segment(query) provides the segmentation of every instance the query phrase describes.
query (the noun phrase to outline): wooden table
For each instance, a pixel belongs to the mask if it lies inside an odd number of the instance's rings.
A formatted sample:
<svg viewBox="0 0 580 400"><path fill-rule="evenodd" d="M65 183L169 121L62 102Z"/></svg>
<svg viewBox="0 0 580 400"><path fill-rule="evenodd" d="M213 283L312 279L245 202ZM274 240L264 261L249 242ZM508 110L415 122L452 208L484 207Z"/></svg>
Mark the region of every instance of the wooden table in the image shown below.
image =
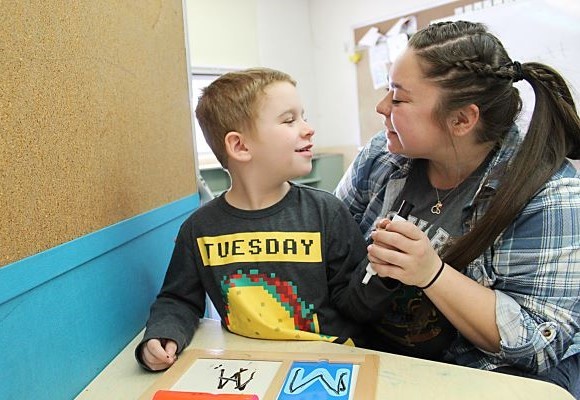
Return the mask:
<svg viewBox="0 0 580 400"><path fill-rule="evenodd" d="M437 400L468 399L473 400L482 399L499 400L503 399L520 400L574 400L571 394L558 386L544 382L507 375L429 361L324 342L284 341L277 341L250 339L230 333L223 329L219 321L208 319L204 319L189 348L276 352L348 353L353 354L369 353L379 355L380 361L376 400L407 400L422 399ZM161 376L160 373L151 373L143 370L134 359L134 350L143 335L139 334L76 398L76 400L92 399L97 400L125 400L136 399Z"/></svg>

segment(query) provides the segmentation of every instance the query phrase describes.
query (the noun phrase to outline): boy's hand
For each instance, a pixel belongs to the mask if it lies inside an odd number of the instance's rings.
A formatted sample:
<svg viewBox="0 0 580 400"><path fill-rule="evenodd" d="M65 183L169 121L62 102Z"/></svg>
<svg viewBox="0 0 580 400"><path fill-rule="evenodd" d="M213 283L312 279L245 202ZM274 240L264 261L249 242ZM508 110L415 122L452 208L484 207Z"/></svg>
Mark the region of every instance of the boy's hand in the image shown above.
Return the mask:
<svg viewBox="0 0 580 400"><path fill-rule="evenodd" d="M169 368L177 359L176 350L177 352L177 345L174 341L167 339L151 339L142 346L142 354L141 354L143 362L151 369L155 371L163 370Z"/></svg>

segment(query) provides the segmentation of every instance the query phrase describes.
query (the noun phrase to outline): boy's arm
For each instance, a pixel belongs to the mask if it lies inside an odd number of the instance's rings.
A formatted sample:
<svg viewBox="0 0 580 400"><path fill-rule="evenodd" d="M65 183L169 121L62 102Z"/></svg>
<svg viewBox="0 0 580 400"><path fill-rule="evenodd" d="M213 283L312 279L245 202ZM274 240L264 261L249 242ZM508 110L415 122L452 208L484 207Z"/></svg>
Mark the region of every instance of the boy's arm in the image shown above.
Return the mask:
<svg viewBox="0 0 580 400"><path fill-rule="evenodd" d="M390 279L382 279L375 275L370 280L367 285L362 283L368 262L367 253L367 246L357 224L346 208L341 207L335 214L332 223L328 225L332 231L327 234L331 237L328 255L328 261L329 275L328 282L331 301L344 316L360 322L367 322L384 312L384 308L391 296L393 290L400 282Z"/></svg>
<svg viewBox="0 0 580 400"><path fill-rule="evenodd" d="M199 319L204 316L205 304L205 292L195 264L193 242L193 236L189 219L181 227L165 277L162 288L151 308L143 339L136 349L135 354L138 362L147 369L142 360L142 347L149 339L173 340L177 345L177 353L181 352L190 342L199 323Z"/></svg>

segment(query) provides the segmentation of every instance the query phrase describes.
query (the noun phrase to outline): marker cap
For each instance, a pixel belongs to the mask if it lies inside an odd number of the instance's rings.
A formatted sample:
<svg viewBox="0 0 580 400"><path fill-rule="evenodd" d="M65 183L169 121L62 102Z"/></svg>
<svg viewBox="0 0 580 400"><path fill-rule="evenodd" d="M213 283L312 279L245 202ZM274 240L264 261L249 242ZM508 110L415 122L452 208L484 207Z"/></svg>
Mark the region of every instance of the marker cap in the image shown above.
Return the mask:
<svg viewBox="0 0 580 400"><path fill-rule="evenodd" d="M405 200L403 200L399 209L397 213L401 218L407 219L410 213L414 206L412 203L408 202Z"/></svg>

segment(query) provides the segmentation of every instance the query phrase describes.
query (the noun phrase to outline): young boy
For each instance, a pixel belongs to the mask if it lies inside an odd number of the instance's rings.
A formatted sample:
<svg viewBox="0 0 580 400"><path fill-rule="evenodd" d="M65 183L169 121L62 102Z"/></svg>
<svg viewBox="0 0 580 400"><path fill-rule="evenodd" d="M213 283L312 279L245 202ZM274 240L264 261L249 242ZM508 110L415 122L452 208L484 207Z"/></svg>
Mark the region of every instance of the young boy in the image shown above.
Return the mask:
<svg viewBox="0 0 580 400"><path fill-rule="evenodd" d="M200 319L204 314L206 292L219 313L223 324L230 332L253 338L288 340L319 340L352 344L360 329L338 312L341 307L352 307L349 281L358 264L366 264L366 244L356 223L344 205L330 193L288 182L311 172L313 130L305 120L295 81L285 73L268 69L253 69L224 74L204 90L197 107L196 114L205 137L216 157L231 176L231 188L197 210L182 224L161 291L152 307L143 340L136 350L136 356L141 365L150 370L162 370L171 366L179 353L190 342Z"/></svg>

